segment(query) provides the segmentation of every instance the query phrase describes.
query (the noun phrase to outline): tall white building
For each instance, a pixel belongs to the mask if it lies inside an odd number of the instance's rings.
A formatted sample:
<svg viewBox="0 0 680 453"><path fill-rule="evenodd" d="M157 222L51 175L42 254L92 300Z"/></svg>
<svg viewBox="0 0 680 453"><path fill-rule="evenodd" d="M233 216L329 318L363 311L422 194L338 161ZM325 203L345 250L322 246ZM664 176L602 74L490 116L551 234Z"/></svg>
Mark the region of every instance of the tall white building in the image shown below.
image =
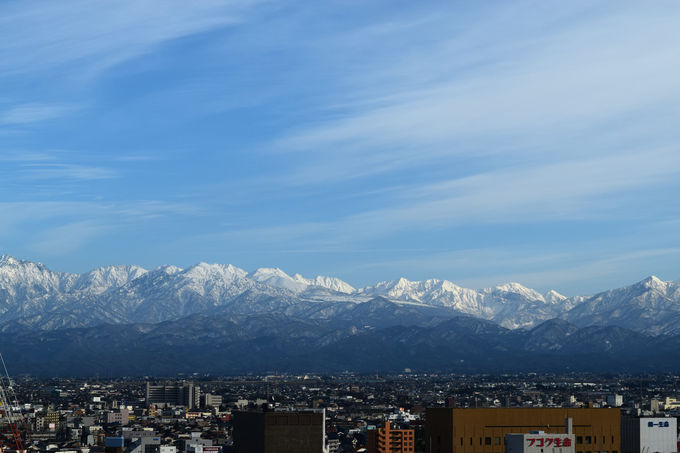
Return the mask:
<svg viewBox="0 0 680 453"><path fill-rule="evenodd" d="M607 405L611 407L618 407L622 406L623 402L623 398L622 395L616 394L609 394L611 395L607 395L606 402L607 400Z"/></svg>
<svg viewBox="0 0 680 453"><path fill-rule="evenodd" d="M673 417L645 417L641 418L622 418L621 441L622 453L673 453L677 452L677 419Z"/></svg>

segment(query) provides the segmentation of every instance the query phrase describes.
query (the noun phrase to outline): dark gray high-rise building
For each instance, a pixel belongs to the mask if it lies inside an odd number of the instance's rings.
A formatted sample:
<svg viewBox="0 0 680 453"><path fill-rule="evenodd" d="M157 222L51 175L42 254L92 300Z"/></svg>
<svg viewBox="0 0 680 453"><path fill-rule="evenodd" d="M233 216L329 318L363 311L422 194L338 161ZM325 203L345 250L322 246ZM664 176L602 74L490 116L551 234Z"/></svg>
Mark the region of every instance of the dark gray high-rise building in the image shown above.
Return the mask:
<svg viewBox="0 0 680 453"><path fill-rule="evenodd" d="M199 406L200 398L200 387L193 384L184 382L176 385L151 385L148 381L146 384L146 402L147 406L154 405L163 405L184 406L191 409Z"/></svg>
<svg viewBox="0 0 680 453"><path fill-rule="evenodd" d="M322 409L316 411L264 412L235 412L233 418L234 453L325 453L325 413Z"/></svg>

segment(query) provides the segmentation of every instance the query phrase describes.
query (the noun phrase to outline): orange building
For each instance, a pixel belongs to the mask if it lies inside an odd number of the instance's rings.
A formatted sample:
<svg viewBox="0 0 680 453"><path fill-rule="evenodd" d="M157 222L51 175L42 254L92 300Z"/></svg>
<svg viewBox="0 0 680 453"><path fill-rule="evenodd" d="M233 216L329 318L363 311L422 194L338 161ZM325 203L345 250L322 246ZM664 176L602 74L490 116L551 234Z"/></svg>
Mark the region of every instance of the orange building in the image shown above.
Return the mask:
<svg viewBox="0 0 680 453"><path fill-rule="evenodd" d="M385 421L383 428L368 430L367 447L369 453L414 453L414 430L410 429L392 429L389 421Z"/></svg>
<svg viewBox="0 0 680 453"><path fill-rule="evenodd" d="M505 453L505 435L515 433L519 434L534 431L542 431L555 434L566 433L566 419L571 418L576 453L621 453L620 443L621 421L620 409L614 408L436 408L429 408L426 412L426 451L434 453Z"/></svg>

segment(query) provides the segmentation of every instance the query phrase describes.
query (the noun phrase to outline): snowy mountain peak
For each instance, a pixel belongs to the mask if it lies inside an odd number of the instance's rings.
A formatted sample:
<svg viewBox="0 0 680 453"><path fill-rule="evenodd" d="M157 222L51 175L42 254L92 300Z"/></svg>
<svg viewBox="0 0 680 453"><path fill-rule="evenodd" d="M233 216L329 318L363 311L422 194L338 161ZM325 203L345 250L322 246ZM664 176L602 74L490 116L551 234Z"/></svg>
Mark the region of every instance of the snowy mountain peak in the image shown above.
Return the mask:
<svg viewBox="0 0 680 453"><path fill-rule="evenodd" d="M3 254L1 255L0 256L0 266L12 266L18 264L19 262L17 259L9 255Z"/></svg>
<svg viewBox="0 0 680 453"><path fill-rule="evenodd" d="M569 311L560 316L578 326L613 324L634 330L641 331L655 335L680 331L678 327L680 318L680 287L672 282L665 282L654 276L651 276L632 285L602 292L586 298Z"/></svg>
<svg viewBox="0 0 680 453"><path fill-rule="evenodd" d="M640 284L645 287L652 289L665 289L668 283L664 281L653 275L652 275L647 278L641 281Z"/></svg>
<svg viewBox="0 0 680 453"><path fill-rule="evenodd" d="M550 290L544 294L543 297L544 298L546 302L554 304L556 303L560 303L568 299L567 298L567 297L561 294L554 290Z"/></svg>
<svg viewBox="0 0 680 453"><path fill-rule="evenodd" d="M3 254L4 255L0 255L0 268L15 268L34 269L47 270L46 266L39 262L34 262L25 260L21 260L16 258L12 256Z"/></svg>
<svg viewBox="0 0 680 453"><path fill-rule="evenodd" d="M148 271L138 266L130 265L119 265L117 266L111 266L101 267L80 275L71 286L72 290L82 291L88 294L101 294L110 289L120 287L147 273Z"/></svg>
<svg viewBox="0 0 680 453"><path fill-rule="evenodd" d="M4 275L5 280L22 280L24 284L32 284L49 279L54 280L60 280L62 277L66 277L70 274L60 274L50 271L46 266L41 263L17 259L8 255L3 255L0 259L0 275Z"/></svg>
<svg viewBox="0 0 680 453"><path fill-rule="evenodd" d="M357 291L356 289L344 281L337 278L324 276L317 276L312 280L307 280L312 286L316 286L325 288L334 291L347 294L351 294ZM300 276L297 273L296 276Z"/></svg>
<svg viewBox="0 0 680 453"><path fill-rule="evenodd" d="M396 288L407 288L413 283L405 278L401 277L396 282L394 286Z"/></svg>
<svg viewBox="0 0 680 453"><path fill-rule="evenodd" d="M443 290L451 292L458 291L462 289L461 287L447 280L443 280L442 282L441 280L441 286Z"/></svg>
<svg viewBox="0 0 680 453"><path fill-rule="evenodd" d="M496 286L492 291L495 292L499 292L514 293L520 295L529 299L534 300L545 301L544 296L532 289L526 287L520 284L515 282L511 282L500 286Z"/></svg>
<svg viewBox="0 0 680 453"><path fill-rule="evenodd" d="M308 285L305 281L298 281L284 272L284 271L278 268L259 268L248 275L248 278L264 284L278 288L280 288L295 292L300 292L305 290Z"/></svg>
<svg viewBox="0 0 680 453"><path fill-rule="evenodd" d="M157 268L156 271L164 273L170 275L172 275L183 271L183 269L179 267L172 265L162 265Z"/></svg>
<svg viewBox="0 0 680 453"><path fill-rule="evenodd" d="M352 286L341 280L333 277L319 276L312 279L305 278L301 274L297 273L291 277L282 270L277 268L260 268L248 275L248 277L258 282L296 292L301 292L310 287L321 287L333 291L348 294L354 293L356 291Z"/></svg>
<svg viewBox="0 0 680 453"><path fill-rule="evenodd" d="M274 277L279 278L292 278L282 270L278 268L270 268L262 267L264 268L259 268L249 274L249 278L252 278L259 281L262 279L266 279Z"/></svg>
<svg viewBox="0 0 680 453"><path fill-rule="evenodd" d="M239 279L247 278L247 272L237 267L230 264L226 265L201 262L188 268L182 272L189 278L204 279L211 279L211 278L228 280Z"/></svg>

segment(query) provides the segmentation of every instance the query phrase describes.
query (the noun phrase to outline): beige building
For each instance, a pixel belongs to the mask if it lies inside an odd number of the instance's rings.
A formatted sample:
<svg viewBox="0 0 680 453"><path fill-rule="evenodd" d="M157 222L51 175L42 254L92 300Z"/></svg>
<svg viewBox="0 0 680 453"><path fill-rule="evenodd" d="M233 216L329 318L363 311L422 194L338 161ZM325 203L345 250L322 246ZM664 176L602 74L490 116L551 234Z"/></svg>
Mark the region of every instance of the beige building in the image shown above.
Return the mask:
<svg viewBox="0 0 680 453"><path fill-rule="evenodd" d="M600 409L595 408L431 408L426 411L426 452L433 453L506 453L505 438L506 434L530 433L534 431L556 434L564 433L568 417L572 419L576 453L621 453L621 419L620 410L615 408Z"/></svg>

